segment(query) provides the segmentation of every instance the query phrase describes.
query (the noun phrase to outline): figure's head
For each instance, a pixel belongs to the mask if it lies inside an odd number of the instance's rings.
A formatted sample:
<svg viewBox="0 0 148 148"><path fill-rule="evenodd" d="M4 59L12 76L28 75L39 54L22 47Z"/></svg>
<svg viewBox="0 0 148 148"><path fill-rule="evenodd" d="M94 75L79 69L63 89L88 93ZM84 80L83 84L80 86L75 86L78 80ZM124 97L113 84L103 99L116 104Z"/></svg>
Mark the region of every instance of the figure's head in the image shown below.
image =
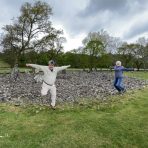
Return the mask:
<svg viewBox="0 0 148 148"><path fill-rule="evenodd" d="M48 67L51 68L53 68L55 65L55 61L54 60L50 60L48 63Z"/></svg>
<svg viewBox="0 0 148 148"><path fill-rule="evenodd" d="M121 66L121 61L116 61L116 66Z"/></svg>

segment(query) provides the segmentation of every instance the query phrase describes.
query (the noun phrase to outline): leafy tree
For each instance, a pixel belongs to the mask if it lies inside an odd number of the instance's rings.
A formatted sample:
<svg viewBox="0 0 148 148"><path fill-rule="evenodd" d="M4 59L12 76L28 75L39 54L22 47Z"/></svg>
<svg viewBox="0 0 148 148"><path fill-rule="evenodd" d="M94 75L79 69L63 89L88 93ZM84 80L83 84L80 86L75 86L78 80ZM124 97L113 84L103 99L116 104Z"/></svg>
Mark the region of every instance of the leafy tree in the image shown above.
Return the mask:
<svg viewBox="0 0 148 148"><path fill-rule="evenodd" d="M129 66L130 63L133 62L133 53L130 51L133 50L135 48L134 44L129 44L126 42L124 42L121 47L118 48L118 52L119 54L118 58L122 60L120 61L123 61L123 63L126 67Z"/></svg>
<svg viewBox="0 0 148 148"><path fill-rule="evenodd" d="M141 68L144 62L144 58L147 57L146 54L146 46L143 45L138 43L138 42L136 43L132 43L128 44L126 43L122 45L119 49L120 50L118 50L121 55L121 56L124 61L126 66L131 62L134 64L132 65L135 65L138 70Z"/></svg>
<svg viewBox="0 0 148 148"><path fill-rule="evenodd" d="M139 53L141 56L143 64L143 66L145 69L147 64L148 66L148 39L144 38L146 37L142 37L137 40L137 44L139 44Z"/></svg>
<svg viewBox="0 0 148 148"><path fill-rule="evenodd" d="M18 62L19 56L24 53L34 50L39 50L37 51L44 50L42 49L47 50L51 48L55 48L56 41L59 39L62 32L61 30L57 30L53 28L51 24L50 17L52 14L52 8L47 3L40 1L36 1L33 5L27 2L21 7L21 14L18 18L14 20L12 25L7 25L3 27L4 33L1 44L3 47L4 52L6 52L10 54L8 55L13 55L13 61L15 58L15 63Z"/></svg>
<svg viewBox="0 0 148 148"><path fill-rule="evenodd" d="M105 54L100 57L98 61L97 67L105 68L109 68L113 66L112 63L113 65L113 56L110 52L109 54Z"/></svg>
<svg viewBox="0 0 148 148"><path fill-rule="evenodd" d="M93 67L97 68L96 67L95 63L97 63L97 61L98 57L102 55L105 51L105 47L103 43L99 37L97 33L93 32L95 33L89 33L88 35L83 41L84 46L83 51L85 54L89 55L89 68L91 72Z"/></svg>

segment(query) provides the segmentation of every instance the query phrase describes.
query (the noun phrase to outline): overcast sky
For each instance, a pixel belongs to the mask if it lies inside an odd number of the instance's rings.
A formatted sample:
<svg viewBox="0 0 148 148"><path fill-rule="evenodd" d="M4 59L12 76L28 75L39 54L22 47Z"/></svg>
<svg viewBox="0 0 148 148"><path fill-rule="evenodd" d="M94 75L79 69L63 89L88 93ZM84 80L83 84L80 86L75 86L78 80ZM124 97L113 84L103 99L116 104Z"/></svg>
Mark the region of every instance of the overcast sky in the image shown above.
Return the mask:
<svg viewBox="0 0 148 148"><path fill-rule="evenodd" d="M106 30L109 34L115 37L119 37L125 41L136 41L140 37L144 36L148 39L148 0L43 0L48 3L53 9L53 15L51 18L54 27L58 29L63 29L67 42L64 46L66 51L76 48L82 45L82 40L89 32L98 31L102 29ZM12 22L12 18L19 16L20 10L21 5L25 2L32 2L36 0L0 0L0 11L1 9L0 18L0 28L7 24L9 24ZM2 32L1 28L0 32Z"/></svg>

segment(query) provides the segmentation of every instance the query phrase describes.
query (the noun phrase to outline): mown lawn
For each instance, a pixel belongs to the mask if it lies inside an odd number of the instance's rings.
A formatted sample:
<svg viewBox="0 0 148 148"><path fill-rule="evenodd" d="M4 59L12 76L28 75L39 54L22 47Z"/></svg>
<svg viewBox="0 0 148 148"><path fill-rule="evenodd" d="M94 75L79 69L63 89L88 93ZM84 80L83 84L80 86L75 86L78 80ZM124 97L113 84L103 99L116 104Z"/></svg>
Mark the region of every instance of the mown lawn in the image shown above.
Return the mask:
<svg viewBox="0 0 148 148"><path fill-rule="evenodd" d="M2 67L6 68L9 68L11 66L9 64L0 59L0 68L4 68Z"/></svg>
<svg viewBox="0 0 148 148"><path fill-rule="evenodd" d="M146 80L147 79L148 81L148 71L135 71L133 72L124 72L125 77L126 76L138 78Z"/></svg>
<svg viewBox="0 0 148 148"><path fill-rule="evenodd" d="M6 104L0 104L0 147L5 148L72 148L98 148L102 147L111 148L116 148L120 147L127 148L148 148L148 88L144 88L144 89L133 92L128 92L122 96L115 96L109 99L109 101L100 102L96 101L83 101L77 104L69 105L70 104L60 105L62 104L57 105L57 109L53 110L47 107L43 106L21 106L17 107L12 105Z"/></svg>
<svg viewBox="0 0 148 148"><path fill-rule="evenodd" d="M0 68L0 74L10 74L12 70L12 68ZM32 72L32 69L26 68L19 68L19 72L23 73L26 72Z"/></svg>

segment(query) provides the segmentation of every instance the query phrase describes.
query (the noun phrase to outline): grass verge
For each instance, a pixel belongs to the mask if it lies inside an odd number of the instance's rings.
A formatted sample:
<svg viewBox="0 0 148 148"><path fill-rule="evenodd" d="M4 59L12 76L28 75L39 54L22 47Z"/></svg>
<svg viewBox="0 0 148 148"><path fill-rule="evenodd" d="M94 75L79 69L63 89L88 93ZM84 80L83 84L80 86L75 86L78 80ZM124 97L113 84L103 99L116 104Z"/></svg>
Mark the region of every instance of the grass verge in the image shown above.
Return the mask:
<svg viewBox="0 0 148 148"><path fill-rule="evenodd" d="M51 147L54 148L76 148L80 147L89 148L108 147L113 148L117 147L130 148L144 148L148 147L148 120L147 116L148 112L148 87L139 91L129 92L122 96L116 96L112 97L107 101L99 102L101 101L83 101L77 104L73 104L57 105L57 110L52 110L47 107L43 106L37 106L33 105L29 106L16 107L12 105L6 104L0 104L0 146L3 148L38 148L36 147L47 148Z"/></svg>

